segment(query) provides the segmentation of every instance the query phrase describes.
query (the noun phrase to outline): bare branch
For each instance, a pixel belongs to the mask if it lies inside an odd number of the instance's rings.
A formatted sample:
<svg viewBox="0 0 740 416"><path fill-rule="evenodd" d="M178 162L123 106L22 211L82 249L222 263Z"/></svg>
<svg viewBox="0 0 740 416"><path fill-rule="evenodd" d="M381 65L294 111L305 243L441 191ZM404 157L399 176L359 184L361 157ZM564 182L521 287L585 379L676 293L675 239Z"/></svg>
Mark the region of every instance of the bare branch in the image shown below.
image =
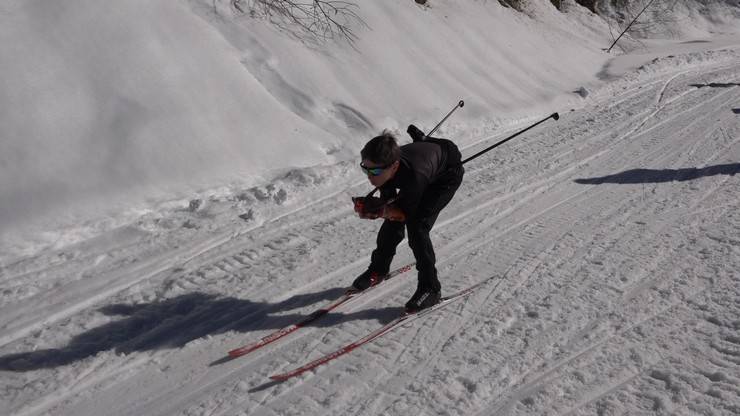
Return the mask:
<svg viewBox="0 0 740 416"><path fill-rule="evenodd" d="M356 25L367 26L357 13L358 6L352 2L340 0L230 0L234 9L244 14L248 13L253 17L266 19L288 33L305 42L318 43L339 38L345 40L352 45L358 38L352 28Z"/></svg>
<svg viewBox="0 0 740 416"><path fill-rule="evenodd" d="M611 25L612 21L625 28L620 30L621 34L614 41L607 52L617 43L621 36L632 34L632 41L642 44L639 39L665 35L676 36L680 19L676 16L675 7L677 0L611 0L611 10L606 13L611 33Z"/></svg>

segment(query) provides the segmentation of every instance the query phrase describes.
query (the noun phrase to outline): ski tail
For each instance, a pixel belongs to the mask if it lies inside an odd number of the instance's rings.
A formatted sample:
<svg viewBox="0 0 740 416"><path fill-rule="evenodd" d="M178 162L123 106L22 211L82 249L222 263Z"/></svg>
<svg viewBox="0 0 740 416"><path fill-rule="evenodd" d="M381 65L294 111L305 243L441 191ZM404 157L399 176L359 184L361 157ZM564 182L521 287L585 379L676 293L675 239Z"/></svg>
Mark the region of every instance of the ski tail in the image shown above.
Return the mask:
<svg viewBox="0 0 740 416"><path fill-rule="evenodd" d="M440 302L433 306L416 312L405 312L390 322L359 339L343 346L337 350L297 368L287 372L270 376L270 379L281 382L300 375L315 368L334 360L390 332L408 321L425 316L441 309L456 301L463 299L471 294L480 287L488 283L497 276L493 276L450 296L442 298Z"/></svg>
<svg viewBox="0 0 740 416"><path fill-rule="evenodd" d="M316 310L300 321L277 330L256 341L235 349L228 351L228 356L233 359L246 355L278 340L285 337L298 330L319 319L352 299L369 292L381 284L370 287L362 292L358 292L349 290L338 299ZM390 272L383 282L411 270L415 263L415 261Z"/></svg>

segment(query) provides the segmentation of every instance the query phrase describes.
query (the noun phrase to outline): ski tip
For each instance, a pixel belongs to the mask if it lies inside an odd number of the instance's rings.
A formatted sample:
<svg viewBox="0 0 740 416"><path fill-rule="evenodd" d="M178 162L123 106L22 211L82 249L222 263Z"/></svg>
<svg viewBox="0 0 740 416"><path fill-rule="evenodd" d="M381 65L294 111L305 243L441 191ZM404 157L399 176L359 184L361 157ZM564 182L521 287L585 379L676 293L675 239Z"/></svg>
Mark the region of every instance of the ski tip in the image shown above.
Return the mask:
<svg viewBox="0 0 740 416"><path fill-rule="evenodd" d="M246 347L238 348L228 351L228 356L232 358L237 358L250 353L254 350L257 349L253 346L250 346Z"/></svg>
<svg viewBox="0 0 740 416"><path fill-rule="evenodd" d="M285 375L282 375L278 374L280 375L275 375L269 376L269 380L270 379L276 382L283 382L290 378Z"/></svg>

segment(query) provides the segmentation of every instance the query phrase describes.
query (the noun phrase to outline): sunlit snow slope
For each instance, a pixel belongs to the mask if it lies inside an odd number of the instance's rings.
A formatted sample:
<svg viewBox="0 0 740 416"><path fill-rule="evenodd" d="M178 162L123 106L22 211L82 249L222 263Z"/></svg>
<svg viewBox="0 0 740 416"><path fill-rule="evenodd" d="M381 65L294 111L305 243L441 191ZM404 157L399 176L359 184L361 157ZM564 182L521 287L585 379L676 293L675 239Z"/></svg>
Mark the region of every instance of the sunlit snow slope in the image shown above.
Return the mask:
<svg viewBox="0 0 740 416"><path fill-rule="evenodd" d="M3 130L18 134L1 142L2 217L19 230L1 235L10 241L0 258L0 414L19 415L534 415L735 415L740 413L740 85L740 38L736 35L645 43L645 47L610 61L598 40L565 36L564 24L578 22L601 34L596 18L576 9L562 17L545 2L523 15L490 2L432 2L430 8L383 0L363 7L368 26L353 49L336 46L335 55L307 49L270 26L236 18L228 2L75 2L12 1L0 7L1 67L14 77L0 77L2 103L19 102L0 114ZM270 383L268 376L294 368L352 341L398 315L415 287L415 273L407 273L279 342L236 360L224 360L226 352L292 323L337 296L367 265L380 222L357 219L348 198L371 189L357 167L356 148L382 126L403 130L410 121L429 128L462 97L467 103L441 132L459 143L466 157L556 110L561 115L467 165L463 185L432 231L445 295L493 276L493 280L464 301L413 323L310 373L284 383ZM157 159L188 171L170 183L142 180L143 187L157 188L145 210L107 217L81 200L96 182L113 195L126 197L138 183L117 184L117 169L94 169L105 164L78 143L96 143L90 126L97 125L107 138L120 125L143 133L118 150L99 144L108 152L134 151L137 161L152 145L147 135L161 136L163 119L183 135L211 132L226 142L185 141L179 153L166 146ZM42 183L55 177L55 161L83 166L58 180L82 177L89 188L67 191L84 208L72 214L86 219L70 226L53 218L49 229L19 226L27 198L50 208ZM151 125L108 103L107 97L125 97L148 107ZM493 20L508 28L470 52L455 42L481 35ZM258 179L225 182L197 157L222 163L226 177L238 171ZM59 135L58 145L36 155L23 144L44 143L51 131ZM198 171L223 186L186 190ZM417 72L416 53L438 62L439 72ZM34 114L47 104L55 108L36 124L24 125L23 113ZM231 135L240 125L255 138L241 150ZM110 124L84 123L68 115L108 114ZM424 20L469 22L469 26L441 25L438 31L425 31ZM141 178L157 177L159 165L141 162ZM413 260L404 241L394 263L399 266ZM490 65L505 62L492 74L476 64L479 51ZM243 109L252 95L260 98L259 114ZM190 33L190 47L163 22ZM561 79L558 71L577 66L583 74ZM193 64L159 72L172 58ZM218 75L208 79L201 59L208 58ZM537 55L544 41L562 55ZM392 44L405 35L422 49ZM167 119L169 105L183 105L175 119ZM82 32L88 23L101 30L98 38ZM370 63L395 54L381 71ZM122 60L140 68L130 80ZM510 41L513 53L493 60ZM27 194L20 191L23 176L32 182ZM264 154L249 153L256 143L265 144ZM86 40L85 47L68 44L69 37ZM283 166L274 152L295 158ZM33 245L19 236L24 232L36 235ZM55 101L57 88L73 98ZM227 99L237 107L210 108ZM586 86L586 96L571 93L576 86ZM70 81L53 88L57 75ZM22 73L27 84L10 84ZM281 134L300 129L300 138ZM21 166L27 156L39 163ZM306 66L290 64L292 55Z"/></svg>
<svg viewBox="0 0 740 416"><path fill-rule="evenodd" d="M462 303L396 332L304 377L281 384L267 383L268 376L327 353L398 314L414 287L412 272L286 339L254 354L231 361L222 360L227 351L292 322L334 296L365 267L379 223L354 217L347 196L367 191L367 184L329 177L353 177L339 165L330 171L297 171L269 186L161 212L98 239L8 264L3 270L1 373L5 384L1 405L15 415L129 415L448 414L471 415L554 414L686 414L731 415L740 411L738 316L740 204L740 122L740 52L729 50L662 58L595 93L591 103L470 164L460 192L440 218L434 233L444 291L448 293L494 275L496 279ZM265 223L234 218L249 200L253 216L270 214ZM324 198L290 199L295 187L317 190ZM503 136L503 132L469 148L466 154ZM406 247L399 251L397 265L411 260Z"/></svg>
<svg viewBox="0 0 740 416"><path fill-rule="evenodd" d="M350 22L358 37L353 46L341 40L311 46L303 36L292 37L267 22L240 13L227 1L129 1L110 4L87 0L52 1L8 1L0 10L0 95L2 136L0 151L0 249L29 254L39 246L64 245L80 234L87 237L131 220L164 199L180 198L220 186L251 186L264 183L292 168L332 164L356 157L357 149L365 140L385 128L404 130L410 121L428 129L462 97L469 102L465 112L445 126L448 130L467 119L478 131L490 131L506 122L548 111L555 100L578 102L573 89L597 81L596 73L607 58L599 49L608 42L607 26L584 9L574 5L569 13L560 13L546 2L537 2L530 16L486 2L444 3L425 9L410 1L366 2L357 9L363 21Z"/></svg>

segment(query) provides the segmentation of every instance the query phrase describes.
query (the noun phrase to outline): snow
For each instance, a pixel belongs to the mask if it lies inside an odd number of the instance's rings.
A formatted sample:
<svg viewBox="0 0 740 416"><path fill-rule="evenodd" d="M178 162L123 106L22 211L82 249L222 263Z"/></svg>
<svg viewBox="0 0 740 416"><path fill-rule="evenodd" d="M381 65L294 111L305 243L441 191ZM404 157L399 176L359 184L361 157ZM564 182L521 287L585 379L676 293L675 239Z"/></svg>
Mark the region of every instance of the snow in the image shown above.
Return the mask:
<svg viewBox="0 0 740 416"><path fill-rule="evenodd" d="M562 14L545 1L531 1L521 13L492 2L433 1L426 8L411 2L364 2L357 11L368 26L357 26L358 41L309 44L267 23L238 13L228 1L150 2L10 1L0 7L0 126L0 413L16 415L242 415L340 414L552 415L680 414L731 415L740 413L740 236L740 162L740 35L737 7L724 1L702 7L686 1L677 10L687 10L678 39L627 40L628 52L603 53L611 39L607 22L568 1ZM397 315L414 288L415 273L406 273L311 325L261 350L232 361L223 360L226 352L292 323L336 296L366 267L379 223L354 217L349 199L371 188L357 167L357 152L364 141L384 128L396 129L404 142L407 123L429 130L461 98L467 103L439 131L458 142L465 157L556 111L561 115L467 165L464 183L432 232L444 293L452 293L493 276L493 280L465 300L416 321L303 376L283 383L270 383L268 376L295 368L369 332ZM394 264L400 266L414 260L403 242Z"/></svg>

